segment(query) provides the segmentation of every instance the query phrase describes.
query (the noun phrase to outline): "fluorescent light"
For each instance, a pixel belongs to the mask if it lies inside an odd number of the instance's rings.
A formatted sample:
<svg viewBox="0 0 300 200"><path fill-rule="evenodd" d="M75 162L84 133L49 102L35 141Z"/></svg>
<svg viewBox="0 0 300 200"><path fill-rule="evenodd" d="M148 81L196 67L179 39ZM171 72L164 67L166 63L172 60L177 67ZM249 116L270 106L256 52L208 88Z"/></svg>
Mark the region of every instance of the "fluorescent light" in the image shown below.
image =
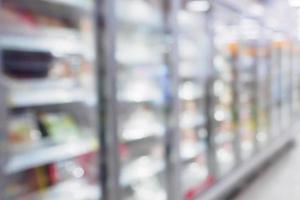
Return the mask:
<svg viewBox="0 0 300 200"><path fill-rule="evenodd" d="M289 3L291 7L300 7L300 0L289 0Z"/></svg>
<svg viewBox="0 0 300 200"><path fill-rule="evenodd" d="M210 5L208 1L206 0L191 0L193 1L188 1L188 2L186 6L189 11L198 12L204 12L209 10L210 9Z"/></svg>

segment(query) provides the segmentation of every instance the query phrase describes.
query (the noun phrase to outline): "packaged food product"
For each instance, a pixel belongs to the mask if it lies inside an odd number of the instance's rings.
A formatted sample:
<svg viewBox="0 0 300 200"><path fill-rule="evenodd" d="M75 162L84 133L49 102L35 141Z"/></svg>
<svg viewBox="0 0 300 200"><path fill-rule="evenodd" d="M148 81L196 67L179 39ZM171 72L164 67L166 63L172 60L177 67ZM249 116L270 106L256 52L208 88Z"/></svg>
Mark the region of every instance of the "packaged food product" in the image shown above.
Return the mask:
<svg viewBox="0 0 300 200"><path fill-rule="evenodd" d="M24 114L12 117L9 122L8 128L9 134L9 142L14 145L24 145L39 141L41 138L41 133L38 128L35 119L34 115L30 113L26 113Z"/></svg>
<svg viewBox="0 0 300 200"><path fill-rule="evenodd" d="M44 136L52 138L53 140L58 142L62 142L74 139L78 139L80 136L81 132L79 127L77 123L74 118L70 115L65 113L40 113L39 116L39 122Z"/></svg>

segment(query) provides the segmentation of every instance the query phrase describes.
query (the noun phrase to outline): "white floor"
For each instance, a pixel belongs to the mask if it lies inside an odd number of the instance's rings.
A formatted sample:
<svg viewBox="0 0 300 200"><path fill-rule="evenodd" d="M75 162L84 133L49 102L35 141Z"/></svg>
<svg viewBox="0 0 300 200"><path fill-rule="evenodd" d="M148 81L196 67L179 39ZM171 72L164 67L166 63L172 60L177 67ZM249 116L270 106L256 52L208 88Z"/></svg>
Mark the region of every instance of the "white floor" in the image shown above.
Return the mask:
<svg viewBox="0 0 300 200"><path fill-rule="evenodd" d="M233 200L300 200L300 135L296 140L296 146L286 153L280 158L273 163L265 170Z"/></svg>

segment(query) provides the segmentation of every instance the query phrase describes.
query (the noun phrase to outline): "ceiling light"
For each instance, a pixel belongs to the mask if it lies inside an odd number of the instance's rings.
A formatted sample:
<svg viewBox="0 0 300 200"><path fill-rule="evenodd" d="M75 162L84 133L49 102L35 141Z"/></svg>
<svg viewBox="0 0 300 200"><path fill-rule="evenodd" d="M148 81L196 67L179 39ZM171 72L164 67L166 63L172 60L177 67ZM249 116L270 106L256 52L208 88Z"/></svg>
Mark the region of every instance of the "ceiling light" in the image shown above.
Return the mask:
<svg viewBox="0 0 300 200"><path fill-rule="evenodd" d="M206 0L191 0L193 1L188 1L188 2L186 6L189 11L198 12L204 12L209 10L210 9L210 5L208 1Z"/></svg>

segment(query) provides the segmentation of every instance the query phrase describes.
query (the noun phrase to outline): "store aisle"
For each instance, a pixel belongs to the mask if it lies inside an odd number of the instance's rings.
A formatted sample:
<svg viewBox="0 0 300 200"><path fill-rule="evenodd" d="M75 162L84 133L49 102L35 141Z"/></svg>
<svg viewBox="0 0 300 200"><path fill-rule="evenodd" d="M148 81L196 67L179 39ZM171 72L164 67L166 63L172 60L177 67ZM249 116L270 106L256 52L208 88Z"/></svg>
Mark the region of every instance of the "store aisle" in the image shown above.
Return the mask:
<svg viewBox="0 0 300 200"><path fill-rule="evenodd" d="M267 168L251 183L239 194L237 196L234 200L296 200L300 200L300 192L299 188L300 184L300 134L296 139L296 143L295 147L285 153L282 157L278 159Z"/></svg>

